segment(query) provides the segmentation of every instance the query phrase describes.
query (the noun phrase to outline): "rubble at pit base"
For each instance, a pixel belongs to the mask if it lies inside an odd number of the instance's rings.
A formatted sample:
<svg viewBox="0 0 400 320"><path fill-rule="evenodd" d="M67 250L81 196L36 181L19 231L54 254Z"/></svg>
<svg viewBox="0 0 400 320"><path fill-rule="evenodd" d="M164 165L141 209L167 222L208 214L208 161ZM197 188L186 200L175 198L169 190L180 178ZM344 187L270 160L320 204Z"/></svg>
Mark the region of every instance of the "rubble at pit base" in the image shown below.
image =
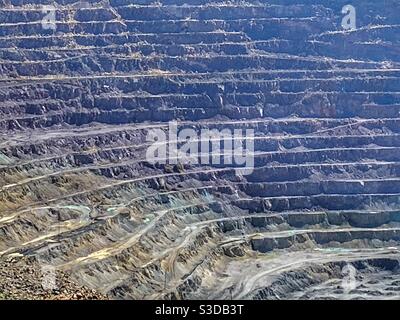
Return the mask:
<svg viewBox="0 0 400 320"><path fill-rule="evenodd" d="M177 0L147 1L113 0L82 3L75 0L0 0L0 299L282 299L397 299L400 283L396 282L400 236L400 25L400 1L352 0L357 13L356 29L343 30L343 9L348 0L255 0L237 1ZM152 163L148 158L150 130L168 135L172 120L179 130L253 131L255 135L244 137L253 144L251 171L243 175L235 162L225 166L224 161L188 163ZM348 265L355 269L354 288L347 293L339 288L346 275L342 271ZM43 267L55 269L56 289L43 289ZM378 285L373 278L385 280Z"/></svg>

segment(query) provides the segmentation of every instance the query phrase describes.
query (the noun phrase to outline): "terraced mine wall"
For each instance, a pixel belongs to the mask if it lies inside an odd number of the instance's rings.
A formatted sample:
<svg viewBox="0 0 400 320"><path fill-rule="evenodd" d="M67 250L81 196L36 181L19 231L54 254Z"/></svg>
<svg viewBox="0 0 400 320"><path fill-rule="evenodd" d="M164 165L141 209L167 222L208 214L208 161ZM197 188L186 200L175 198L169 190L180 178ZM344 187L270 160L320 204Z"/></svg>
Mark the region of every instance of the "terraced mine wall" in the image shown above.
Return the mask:
<svg viewBox="0 0 400 320"><path fill-rule="evenodd" d="M0 266L36 268L33 286L42 287L41 269L54 271L54 286L39 290L43 296L60 296L60 287L66 287L65 276L84 292L77 297L93 296L114 299L233 299L393 298L398 296L398 247L400 239L400 80L400 1L351 0L356 15L354 28L341 24L348 12L343 10L349 0L267 0L226 1L186 0L139 1L119 0L80 2L73 0L0 0ZM253 135L240 138L241 145L251 142L253 148L244 153L254 160L248 174L239 174L235 163L225 164L223 151L214 162L155 162L148 159L149 133L153 130L168 137L171 120L181 132L252 130ZM345 268L355 268L354 288L341 288ZM20 294L6 285L0 287L9 296ZM4 273L5 283L14 278L16 272ZM185 140L160 142L182 146Z"/></svg>

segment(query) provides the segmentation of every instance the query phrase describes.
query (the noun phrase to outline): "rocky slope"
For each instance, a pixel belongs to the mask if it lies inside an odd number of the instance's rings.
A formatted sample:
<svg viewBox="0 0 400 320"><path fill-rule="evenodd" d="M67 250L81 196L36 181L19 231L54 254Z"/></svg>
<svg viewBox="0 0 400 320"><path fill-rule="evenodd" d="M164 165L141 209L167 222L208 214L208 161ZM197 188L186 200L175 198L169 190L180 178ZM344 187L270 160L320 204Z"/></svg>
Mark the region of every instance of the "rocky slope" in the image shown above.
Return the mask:
<svg viewBox="0 0 400 320"><path fill-rule="evenodd" d="M94 290L93 297L116 299L214 299L327 298L396 298L400 283L390 280L397 275L400 234L399 198L400 194L400 110L399 1L386 0L384 5L372 0L352 0L357 12L357 29L346 31L341 28L343 0L310 0L228 1L184 0L140 1L119 0L80 2L73 0L0 0L0 256L4 263L12 256L24 257L19 263L29 268L52 266L59 272L60 286L77 285ZM145 157L150 143L145 139L150 129L168 130L170 120L177 120L178 129L254 129L254 172L249 175L238 174L234 167L215 164L190 164L154 165ZM344 276L341 271L347 263L358 270L356 281L359 288L349 296L334 289ZM43 24L45 5L54 5L54 24ZM16 273L1 273L3 291L17 277ZM31 289L34 298L42 277L37 271ZM380 287L368 281L376 276L385 278ZM69 289L65 298L75 298Z"/></svg>
<svg viewBox="0 0 400 320"><path fill-rule="evenodd" d="M0 262L0 300L56 300L104 300L108 298L92 289L85 288L71 280L69 275L59 270L55 270L54 286L51 278L45 279L51 274L42 266L32 259L20 257L12 257Z"/></svg>

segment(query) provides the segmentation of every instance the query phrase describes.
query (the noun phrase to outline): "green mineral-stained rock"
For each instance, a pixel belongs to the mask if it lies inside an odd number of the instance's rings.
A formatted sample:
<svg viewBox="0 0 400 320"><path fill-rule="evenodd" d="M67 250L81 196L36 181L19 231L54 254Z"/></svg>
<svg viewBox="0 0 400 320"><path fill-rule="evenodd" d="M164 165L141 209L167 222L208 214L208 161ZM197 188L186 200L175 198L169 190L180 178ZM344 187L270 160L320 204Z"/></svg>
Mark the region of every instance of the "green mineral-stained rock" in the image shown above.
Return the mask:
<svg viewBox="0 0 400 320"><path fill-rule="evenodd" d="M12 160L6 156L4 154L0 153L0 165L7 165L12 163Z"/></svg>

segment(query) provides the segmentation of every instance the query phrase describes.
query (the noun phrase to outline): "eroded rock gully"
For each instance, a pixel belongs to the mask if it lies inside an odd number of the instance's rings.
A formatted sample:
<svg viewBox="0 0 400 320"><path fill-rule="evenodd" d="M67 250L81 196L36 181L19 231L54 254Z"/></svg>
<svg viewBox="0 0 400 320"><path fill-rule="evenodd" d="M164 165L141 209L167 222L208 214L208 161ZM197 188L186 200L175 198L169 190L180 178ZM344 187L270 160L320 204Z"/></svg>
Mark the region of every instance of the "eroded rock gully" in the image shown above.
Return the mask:
<svg viewBox="0 0 400 320"><path fill-rule="evenodd" d="M197 0L130 1L126 0L92 1L87 8L72 0L59 0L55 3L56 30L42 28L42 5L55 4L48 0L0 0L0 298L217 299L399 299L400 183L400 116L399 1L352 1L357 10L357 30L341 30L341 9L348 1L336 0L205 1ZM167 130L169 120L177 120L179 128L214 129L254 129L254 173L240 176L232 165L155 165L146 161L147 133L151 129ZM50 266L57 270L59 291L47 292L41 286L41 266ZM347 292L341 288L344 266L356 268L356 287Z"/></svg>

